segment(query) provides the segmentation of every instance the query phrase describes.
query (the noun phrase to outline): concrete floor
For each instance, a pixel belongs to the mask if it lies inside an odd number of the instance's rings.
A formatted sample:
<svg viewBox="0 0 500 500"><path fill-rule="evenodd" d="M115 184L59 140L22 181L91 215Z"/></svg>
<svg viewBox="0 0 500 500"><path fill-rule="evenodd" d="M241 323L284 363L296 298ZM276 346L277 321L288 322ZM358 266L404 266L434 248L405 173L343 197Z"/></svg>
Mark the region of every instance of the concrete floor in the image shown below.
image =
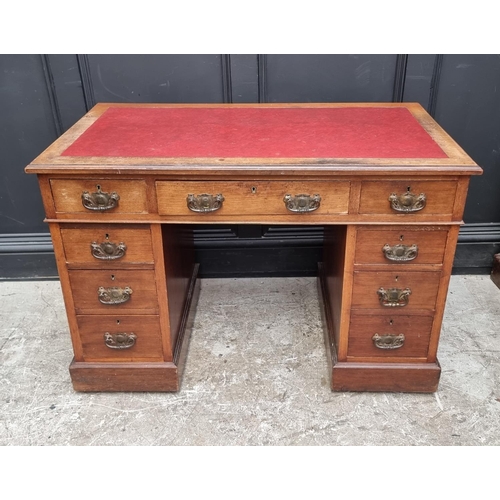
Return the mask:
<svg viewBox="0 0 500 500"><path fill-rule="evenodd" d="M323 335L315 278L301 278L203 280L181 391L176 393L75 393L71 386L68 369L72 354L59 282L0 282L0 445L500 445L500 292L487 276L452 276L440 345L439 358L443 369L439 390L436 394L332 393L329 388Z"/></svg>

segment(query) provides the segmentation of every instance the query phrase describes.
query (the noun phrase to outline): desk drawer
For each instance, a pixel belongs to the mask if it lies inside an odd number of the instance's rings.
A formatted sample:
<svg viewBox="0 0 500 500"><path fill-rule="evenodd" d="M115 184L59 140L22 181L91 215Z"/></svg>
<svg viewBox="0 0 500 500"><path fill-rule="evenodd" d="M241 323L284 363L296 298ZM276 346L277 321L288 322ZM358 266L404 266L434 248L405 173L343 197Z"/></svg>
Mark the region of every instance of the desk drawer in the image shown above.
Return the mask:
<svg viewBox="0 0 500 500"><path fill-rule="evenodd" d="M89 315L76 316L82 345L84 361L107 361L114 362L121 361L125 362L136 361L163 361L159 316L135 316L119 315L111 316Z"/></svg>
<svg viewBox="0 0 500 500"><path fill-rule="evenodd" d="M104 268L108 269L130 265L149 264L154 263L150 227L146 225L95 224L66 224L61 226L61 234L67 263L76 266L90 266L94 268Z"/></svg>
<svg viewBox="0 0 500 500"><path fill-rule="evenodd" d="M403 180L399 181L367 181L362 183L359 210L359 214L374 214L392 216L410 220L417 219L425 215L433 215L450 219L453 211L457 186L456 181L412 181Z"/></svg>
<svg viewBox="0 0 500 500"><path fill-rule="evenodd" d="M158 304L156 292L156 284L153 270L143 270L139 271L123 270L104 271L98 270L70 270L69 275L76 314L114 314L118 313L137 314L158 314Z"/></svg>
<svg viewBox="0 0 500 500"><path fill-rule="evenodd" d="M442 264L448 233L448 229L435 229L431 227L402 227L383 229L365 227L358 229L356 241L355 264Z"/></svg>
<svg viewBox="0 0 500 500"><path fill-rule="evenodd" d="M232 181L223 182L201 181L174 182L160 181L156 183L159 215L201 216L210 214L223 216L248 215L290 215L299 218L306 218L316 215L343 214L348 212L350 182L294 181L287 182L277 181L258 181L254 182ZM289 206L301 212L295 212L287 208L284 199L288 194L293 198L289 200ZM199 195L209 194L212 199L200 199ZM191 210L188 206L188 198L193 195L191 199ZM317 207L317 198L313 198L316 194L321 198ZM308 195L298 199L297 195Z"/></svg>
<svg viewBox="0 0 500 500"><path fill-rule="evenodd" d="M116 214L127 214L148 213L147 205L146 184L144 180L123 180L83 179L51 179L50 183L56 212L61 213L80 213L93 214L97 217L102 217L105 213Z"/></svg>
<svg viewBox="0 0 500 500"><path fill-rule="evenodd" d="M435 309L441 274L440 272L397 272L355 271L353 283L352 302L352 309L371 309L392 314L401 314L421 310L433 311Z"/></svg>
<svg viewBox="0 0 500 500"><path fill-rule="evenodd" d="M431 331L433 320L432 316L385 315L379 316L370 316L353 314L351 318L348 347L348 356L357 357L392 358L409 357L427 358Z"/></svg>

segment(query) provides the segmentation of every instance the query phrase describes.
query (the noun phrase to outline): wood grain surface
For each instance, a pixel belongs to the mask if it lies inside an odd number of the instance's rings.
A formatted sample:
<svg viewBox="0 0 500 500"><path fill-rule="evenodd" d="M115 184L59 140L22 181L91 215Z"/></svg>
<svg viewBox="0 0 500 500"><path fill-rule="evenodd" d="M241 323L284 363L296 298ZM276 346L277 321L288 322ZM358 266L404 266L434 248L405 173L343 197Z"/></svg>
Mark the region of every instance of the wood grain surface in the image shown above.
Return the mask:
<svg viewBox="0 0 500 500"><path fill-rule="evenodd" d="M442 265L448 230L445 226L432 226L416 227L400 226L392 228L380 228L373 226L371 227L360 227L357 231L357 239L355 259L355 264L384 264L390 266L400 266L404 269L405 267L424 264L431 264ZM414 260L403 262L389 260L385 255L382 249L386 244L392 247L396 245L404 245L408 246L417 245L418 253Z"/></svg>
<svg viewBox="0 0 500 500"><path fill-rule="evenodd" d="M116 314L120 313L153 315L158 313L158 305L155 276L153 270L119 270L70 270L69 275L74 302L77 314ZM118 304L104 304L99 301L98 292L99 287L110 288L117 287L123 289L127 287L133 290L128 301Z"/></svg>
<svg viewBox="0 0 500 500"><path fill-rule="evenodd" d="M155 315L130 316L125 314L117 313L113 315L79 315L77 318L83 351L83 359L88 362L99 361L122 362L163 361L163 357L159 321L159 317ZM138 337L133 347L125 349L113 349L106 346L103 335L107 332L111 334L126 333L133 333Z"/></svg>
<svg viewBox="0 0 500 500"><path fill-rule="evenodd" d="M384 314L390 312L390 314L405 314L422 310L433 311L436 307L436 301L442 272L396 271L354 271L352 309L369 309L378 314ZM412 291L406 306L381 306L377 291L381 288L387 290L395 288L403 290L408 288Z"/></svg>
<svg viewBox="0 0 500 500"><path fill-rule="evenodd" d="M139 179L134 180L104 179L95 178L91 179L51 179L50 183L52 190L56 212L69 213L82 213L94 215L96 222L100 222L108 214L147 213L147 207L146 184L145 180ZM104 193L111 193L115 192L120 196L116 207L105 211L93 211L84 207L82 203L82 193L86 191L92 194L98 192L99 188Z"/></svg>
<svg viewBox="0 0 500 500"><path fill-rule="evenodd" d="M97 224L65 224L60 227L66 261L69 265L80 268L85 267L96 269L117 269L130 266L150 265L154 263L151 239L150 225L115 224L117 225ZM96 242L100 244L107 241L117 244L123 242L126 246L126 252L122 258L111 260L101 260L94 257L91 252L91 243Z"/></svg>
<svg viewBox="0 0 500 500"><path fill-rule="evenodd" d="M385 358L385 361L395 361L402 357L411 358L419 358L420 362L426 361L432 324L432 316L386 315L372 316L360 315L352 313L351 318L348 353L348 360L358 357L373 358ZM406 337L403 346L396 349L381 349L376 347L372 339L376 332L380 335L397 335L402 334Z"/></svg>
<svg viewBox="0 0 500 500"><path fill-rule="evenodd" d="M157 182L157 196L160 215L182 215L196 217L201 215L188 209L186 200L189 194L199 195L204 194L221 194L225 197L222 207L212 214L222 216L229 215L285 215L304 218L330 214L344 214L348 213L349 193L349 182L293 181L280 182L276 181L230 182L216 182L208 181L173 182ZM312 196L318 194L322 197L319 208L312 212L296 214L287 209L283 200L286 194L292 195L305 194Z"/></svg>

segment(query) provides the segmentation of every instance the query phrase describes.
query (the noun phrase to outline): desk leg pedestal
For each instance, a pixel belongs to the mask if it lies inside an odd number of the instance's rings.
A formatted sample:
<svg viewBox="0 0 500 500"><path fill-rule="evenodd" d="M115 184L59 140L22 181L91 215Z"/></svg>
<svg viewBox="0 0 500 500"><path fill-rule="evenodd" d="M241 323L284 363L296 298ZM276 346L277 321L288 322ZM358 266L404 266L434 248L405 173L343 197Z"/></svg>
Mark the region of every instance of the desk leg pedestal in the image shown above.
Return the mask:
<svg viewBox="0 0 500 500"><path fill-rule="evenodd" d="M77 362L73 360L69 368L74 390L84 392L169 392L178 391L180 386L181 369L172 362L156 363L103 363Z"/></svg>
<svg viewBox="0 0 500 500"><path fill-rule="evenodd" d="M427 363L423 364L411 363L402 364L362 363L338 362L333 365L331 385L333 391L409 392L416 393L429 393L436 392L439 381L441 369L438 363Z"/></svg>
<svg viewBox="0 0 500 500"><path fill-rule="evenodd" d="M339 334L335 331L339 329L339 320L335 321L332 309L331 295L328 288L328 281L323 263L318 264L318 288L323 319L328 366L328 370L331 377L331 391L401 392L424 393L431 393L437 391L441 370L438 361L422 363L387 363L338 361L338 352ZM340 308L336 313L340 315Z"/></svg>
<svg viewBox="0 0 500 500"><path fill-rule="evenodd" d="M186 359L190 336L200 289L197 277L199 264L195 264L189 283L176 340L173 358L173 362L135 362L131 363L123 362L110 363L88 362L78 362L73 360L69 368L73 386L76 391L89 392L174 392L180 389L181 379Z"/></svg>

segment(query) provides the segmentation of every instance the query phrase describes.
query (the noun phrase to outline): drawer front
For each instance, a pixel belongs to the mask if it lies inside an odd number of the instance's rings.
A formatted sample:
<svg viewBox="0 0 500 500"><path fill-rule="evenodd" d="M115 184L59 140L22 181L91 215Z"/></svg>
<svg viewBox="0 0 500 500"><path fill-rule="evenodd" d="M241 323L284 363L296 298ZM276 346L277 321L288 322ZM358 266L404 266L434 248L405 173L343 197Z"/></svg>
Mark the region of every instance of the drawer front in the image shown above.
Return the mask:
<svg viewBox="0 0 500 500"><path fill-rule="evenodd" d="M427 357L433 318L429 316L416 316L400 315L390 316L386 315L378 316L369 316L352 314L351 319L348 346L348 356L357 357L389 357L393 358L404 357L416 357L423 358Z"/></svg>
<svg viewBox="0 0 500 500"><path fill-rule="evenodd" d="M61 213L79 213L94 214L97 218L107 213L114 214L137 214L148 212L147 205L146 184L144 180L112 180L90 179L51 179L50 183L56 212Z"/></svg>
<svg viewBox="0 0 500 500"><path fill-rule="evenodd" d="M245 215L288 215L305 218L316 215L343 214L348 213L350 182L315 182L301 181L283 182L279 181L259 182L217 182L205 181L174 182L160 181L156 182L159 214L164 215L197 216L211 214L224 216ZM296 212L287 208L284 199L289 194L288 204L292 209L304 211ZM205 200L198 197L203 194L209 194L214 198ZM191 204L192 209L188 208L188 195L194 195ZM318 207L315 195L319 195L320 199ZM215 199L218 194L224 198L221 204L221 197ZM297 195L308 195L305 197L297 197ZM197 210L208 209L201 213Z"/></svg>
<svg viewBox="0 0 500 500"><path fill-rule="evenodd" d="M437 272L396 272L354 271L352 305L352 309L374 309L394 314L404 314L411 311L424 310L433 311L435 308L441 273Z"/></svg>
<svg viewBox="0 0 500 500"><path fill-rule="evenodd" d="M80 225L67 225L61 226L61 234L67 263L74 265L85 265L94 267L111 269L117 266L145 264L154 264L150 226L111 224L107 225L97 224L82 224Z"/></svg>
<svg viewBox="0 0 500 500"><path fill-rule="evenodd" d="M456 181L369 181L363 182L361 188L359 214L373 214L393 216L410 220L426 215L445 216L450 217L453 211L457 186Z"/></svg>
<svg viewBox="0 0 500 500"><path fill-rule="evenodd" d="M438 230L426 227L418 228L399 227L394 229L381 229L361 228L357 230L355 264L442 264L448 232L446 229Z"/></svg>
<svg viewBox="0 0 500 500"><path fill-rule="evenodd" d="M76 316L82 345L84 361L108 361L112 362L121 361L125 362L136 361L163 361L159 319L158 316L129 316L120 314L112 316L88 315Z"/></svg>
<svg viewBox="0 0 500 500"><path fill-rule="evenodd" d="M69 274L73 298L77 314L116 314L120 313L135 314L158 314L158 305L155 279L153 270L143 270L139 271L121 270L106 271L96 270L70 270Z"/></svg>

